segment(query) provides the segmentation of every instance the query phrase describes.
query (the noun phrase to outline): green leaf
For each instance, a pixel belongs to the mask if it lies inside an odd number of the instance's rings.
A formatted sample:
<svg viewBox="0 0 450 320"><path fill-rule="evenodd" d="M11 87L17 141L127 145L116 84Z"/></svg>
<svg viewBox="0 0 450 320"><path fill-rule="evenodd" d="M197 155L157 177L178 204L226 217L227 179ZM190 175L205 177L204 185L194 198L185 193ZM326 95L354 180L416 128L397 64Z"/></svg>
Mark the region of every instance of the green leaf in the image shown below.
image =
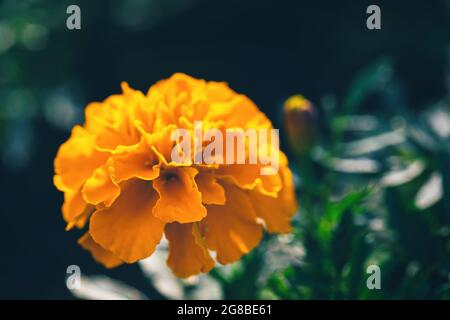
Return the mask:
<svg viewBox="0 0 450 320"><path fill-rule="evenodd" d="M357 191L352 192L348 194L343 198L339 201L333 202L328 202L325 207L325 213L324 217L320 220L319 225L319 230L318 230L320 239L325 241L331 237L331 233L336 227L342 219L342 215L347 211L351 210L353 211L357 211L362 203L371 193L372 188L364 188L364 189Z"/></svg>
<svg viewBox="0 0 450 320"><path fill-rule="evenodd" d="M372 93L376 89L380 87L388 81L392 75L392 62L387 58L381 58L359 72L352 82L343 103L343 114L350 114L354 113L368 95Z"/></svg>

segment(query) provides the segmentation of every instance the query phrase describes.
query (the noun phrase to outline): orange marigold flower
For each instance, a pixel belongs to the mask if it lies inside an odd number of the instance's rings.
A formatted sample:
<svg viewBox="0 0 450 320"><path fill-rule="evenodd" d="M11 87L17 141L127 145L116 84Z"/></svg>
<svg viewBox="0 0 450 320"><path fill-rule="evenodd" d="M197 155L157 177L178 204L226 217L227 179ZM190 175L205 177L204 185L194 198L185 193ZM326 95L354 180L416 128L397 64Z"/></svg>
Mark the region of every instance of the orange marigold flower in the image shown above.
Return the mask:
<svg viewBox="0 0 450 320"><path fill-rule="evenodd" d="M158 82L150 88L147 94L131 89L126 83L122 84L123 93L110 96L106 100L89 104L85 111L85 125L73 127L70 138L59 148L54 164L55 168L54 185L65 194L62 211L68 230L74 227L83 228L88 224L88 230L79 240L79 244L91 253L95 259L109 269L124 263L132 263L151 255L164 235L169 243L168 265L177 276L186 277L211 270L215 263L209 252L215 251L217 261L223 264L234 262L257 246L261 239L263 228L272 233L290 233L292 216L297 211L291 172L284 154L278 150L280 156L279 171L271 175L261 175L261 164L216 164L178 163L171 160L171 153L175 144L171 136L176 128L194 130L194 122L201 121L209 128L224 130L228 128L257 128L271 129L272 124L250 99L233 91L225 83L201 81L183 74L174 74L171 78Z"/></svg>

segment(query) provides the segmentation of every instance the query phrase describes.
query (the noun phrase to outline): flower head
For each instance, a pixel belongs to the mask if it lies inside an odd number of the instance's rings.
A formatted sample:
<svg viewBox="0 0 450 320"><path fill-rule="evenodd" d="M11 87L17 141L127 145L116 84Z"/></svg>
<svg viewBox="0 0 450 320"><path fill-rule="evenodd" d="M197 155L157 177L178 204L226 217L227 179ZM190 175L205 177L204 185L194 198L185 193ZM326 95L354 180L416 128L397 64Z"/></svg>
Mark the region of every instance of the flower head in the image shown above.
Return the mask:
<svg viewBox="0 0 450 320"><path fill-rule="evenodd" d="M132 263L151 255L164 234L169 243L168 265L177 276L184 277L209 271L215 264L210 252L215 251L217 261L223 264L234 262L257 246L261 239L264 228L272 233L289 232L291 219L296 210L296 204L291 173L287 165L287 159L278 149L268 148L280 155L279 171L269 175L261 175L261 169L268 163L199 163L195 161L180 163L172 160L172 153L178 142L173 139L174 130L181 128L194 132L194 123L201 120L204 127L214 128L220 132L230 129L272 129L272 124L250 99L231 90L226 84L195 79L184 74L174 74L171 78L158 82L150 88L147 94L131 89L126 83L122 84L123 93L111 96L102 102L91 103L86 108L84 126L74 126L70 137L60 148L56 157L54 183L57 188L64 192L63 217L67 223L67 229L88 227L86 233L79 240L79 244L90 252L97 261L109 268L125 263ZM247 149L246 160L252 152L261 152ZM208 143L203 141L199 147L205 147Z"/></svg>

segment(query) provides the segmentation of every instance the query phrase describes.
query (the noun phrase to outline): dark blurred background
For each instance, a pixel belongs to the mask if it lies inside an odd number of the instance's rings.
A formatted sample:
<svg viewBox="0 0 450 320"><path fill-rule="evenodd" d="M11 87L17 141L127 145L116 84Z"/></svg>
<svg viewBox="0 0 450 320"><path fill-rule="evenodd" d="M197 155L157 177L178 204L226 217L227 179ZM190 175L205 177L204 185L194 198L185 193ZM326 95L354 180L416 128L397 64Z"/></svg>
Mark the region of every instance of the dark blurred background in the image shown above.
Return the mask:
<svg viewBox="0 0 450 320"><path fill-rule="evenodd" d="M316 103L331 97L339 102L345 96L348 85L360 69L380 58L390 59L401 84L406 106L412 113L419 112L432 100L445 95L450 41L450 1L311 1L227 0L223 1L181 0L53 1L0 1L0 195L1 199L0 220L0 298L72 298L65 285L66 267L77 263L86 274L103 273L122 280L156 298L161 296L148 284L137 265L106 271L75 243L81 231L66 233L60 211L63 195L53 187L53 160L60 144L67 139L73 124L83 122L83 108L88 102L102 100L109 95L120 92L120 81L127 81L133 87L145 91L155 82L176 72L184 72L196 77L227 82L235 90L249 96L276 124L283 100L291 94L301 93ZM366 7L374 3L381 7L382 30L366 29ZM81 9L81 30L67 30L66 25L66 7L76 3ZM377 109L369 111L385 112Z"/></svg>

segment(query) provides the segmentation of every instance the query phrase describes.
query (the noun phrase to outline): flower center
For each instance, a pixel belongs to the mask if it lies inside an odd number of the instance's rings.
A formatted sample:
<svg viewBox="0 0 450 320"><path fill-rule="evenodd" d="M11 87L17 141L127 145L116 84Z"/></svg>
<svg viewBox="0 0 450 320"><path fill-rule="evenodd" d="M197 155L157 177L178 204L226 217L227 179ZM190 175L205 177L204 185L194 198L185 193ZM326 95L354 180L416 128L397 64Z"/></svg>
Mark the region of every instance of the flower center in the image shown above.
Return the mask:
<svg viewBox="0 0 450 320"><path fill-rule="evenodd" d="M178 177L174 172L166 172L163 174L163 178L165 182L173 182L178 181L179 178Z"/></svg>

